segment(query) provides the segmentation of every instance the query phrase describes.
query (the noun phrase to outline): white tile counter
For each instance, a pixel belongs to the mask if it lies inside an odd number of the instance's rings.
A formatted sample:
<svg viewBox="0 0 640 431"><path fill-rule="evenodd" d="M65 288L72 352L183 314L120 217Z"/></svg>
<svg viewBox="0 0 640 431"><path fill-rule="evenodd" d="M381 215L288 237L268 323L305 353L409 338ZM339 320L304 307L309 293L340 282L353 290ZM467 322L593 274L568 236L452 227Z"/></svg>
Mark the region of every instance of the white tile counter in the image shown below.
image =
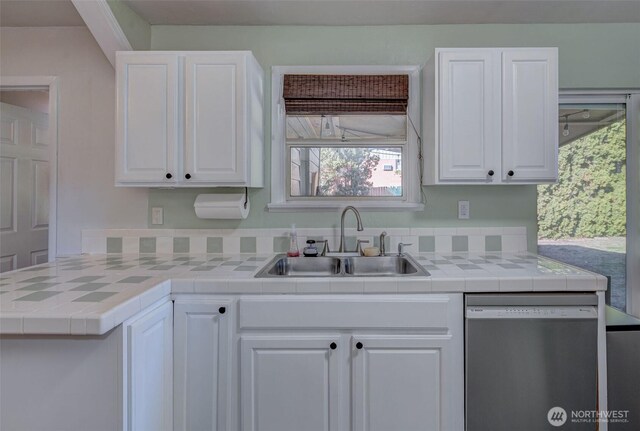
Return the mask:
<svg viewBox="0 0 640 431"><path fill-rule="evenodd" d="M526 253L481 252L482 253L411 254L431 275L431 277L358 277L257 279L253 276L272 258L273 254L240 254L230 255L214 254L86 255L60 258L56 261L0 275L0 334L104 334L151 304L171 294L192 293L240 294L399 293L464 292L585 291L605 290L607 278L542 257Z"/></svg>

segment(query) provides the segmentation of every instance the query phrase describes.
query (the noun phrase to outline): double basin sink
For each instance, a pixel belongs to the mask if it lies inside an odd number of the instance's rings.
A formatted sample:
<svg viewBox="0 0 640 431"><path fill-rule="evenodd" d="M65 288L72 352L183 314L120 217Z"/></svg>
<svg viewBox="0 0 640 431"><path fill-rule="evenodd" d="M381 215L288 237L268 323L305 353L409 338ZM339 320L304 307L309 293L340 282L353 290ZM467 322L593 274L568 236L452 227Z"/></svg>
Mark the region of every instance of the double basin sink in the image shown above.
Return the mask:
<svg viewBox="0 0 640 431"><path fill-rule="evenodd" d="M284 255L278 255L263 268L256 274L257 278L313 277L343 277L356 276L369 277L400 276L429 276L429 273L410 257L406 255L396 256L383 256L373 257L351 256L329 257L288 257Z"/></svg>

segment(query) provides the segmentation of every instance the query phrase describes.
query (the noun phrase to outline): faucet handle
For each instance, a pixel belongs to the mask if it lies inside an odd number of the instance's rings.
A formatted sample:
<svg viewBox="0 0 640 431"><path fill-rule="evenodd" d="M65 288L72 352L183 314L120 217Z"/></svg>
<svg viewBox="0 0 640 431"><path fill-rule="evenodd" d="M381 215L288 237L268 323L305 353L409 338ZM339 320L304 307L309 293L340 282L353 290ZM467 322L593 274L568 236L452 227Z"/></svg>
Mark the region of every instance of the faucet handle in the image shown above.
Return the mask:
<svg viewBox="0 0 640 431"><path fill-rule="evenodd" d="M400 256L404 255L404 247L406 246L410 246L413 244L411 243L404 243L400 242L398 245L398 256Z"/></svg>
<svg viewBox="0 0 640 431"><path fill-rule="evenodd" d="M362 244L365 243L369 243L369 240L362 240L358 239L357 242L356 252L360 255L364 255L364 252L362 248Z"/></svg>
<svg viewBox="0 0 640 431"><path fill-rule="evenodd" d="M323 244L322 249L319 254L319 256L326 256L326 254L330 252L329 246L328 244L328 240L324 239L326 240L321 241Z"/></svg>

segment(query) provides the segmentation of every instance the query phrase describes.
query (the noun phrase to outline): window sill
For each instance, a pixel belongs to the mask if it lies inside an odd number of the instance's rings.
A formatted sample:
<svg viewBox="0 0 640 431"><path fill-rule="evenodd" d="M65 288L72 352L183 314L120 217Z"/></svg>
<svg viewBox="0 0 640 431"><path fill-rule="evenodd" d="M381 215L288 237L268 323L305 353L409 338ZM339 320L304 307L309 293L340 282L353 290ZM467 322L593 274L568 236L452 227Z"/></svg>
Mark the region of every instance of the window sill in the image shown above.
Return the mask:
<svg viewBox="0 0 640 431"><path fill-rule="evenodd" d="M391 211L396 212L400 211L413 212L424 211L424 204L420 203L396 202L391 201L383 202L364 202L360 201L340 202L325 202L291 201L284 203L269 203L266 209L270 212L279 212L283 213L288 212L332 212L343 209L345 207L351 205L355 206L358 210L366 212L371 211Z"/></svg>

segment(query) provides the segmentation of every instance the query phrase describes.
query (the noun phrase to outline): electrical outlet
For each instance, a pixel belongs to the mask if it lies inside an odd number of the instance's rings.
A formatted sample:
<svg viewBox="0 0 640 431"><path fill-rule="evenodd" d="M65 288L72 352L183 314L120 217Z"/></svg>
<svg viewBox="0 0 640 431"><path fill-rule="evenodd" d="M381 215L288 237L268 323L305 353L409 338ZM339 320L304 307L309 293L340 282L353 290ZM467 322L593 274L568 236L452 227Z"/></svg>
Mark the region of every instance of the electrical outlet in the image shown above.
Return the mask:
<svg viewBox="0 0 640 431"><path fill-rule="evenodd" d="M153 207L152 210L152 217L151 224L154 225L162 225L163 223L163 208L161 207Z"/></svg>
<svg viewBox="0 0 640 431"><path fill-rule="evenodd" d="M470 210L469 201L458 201L458 219L469 219L470 217Z"/></svg>

